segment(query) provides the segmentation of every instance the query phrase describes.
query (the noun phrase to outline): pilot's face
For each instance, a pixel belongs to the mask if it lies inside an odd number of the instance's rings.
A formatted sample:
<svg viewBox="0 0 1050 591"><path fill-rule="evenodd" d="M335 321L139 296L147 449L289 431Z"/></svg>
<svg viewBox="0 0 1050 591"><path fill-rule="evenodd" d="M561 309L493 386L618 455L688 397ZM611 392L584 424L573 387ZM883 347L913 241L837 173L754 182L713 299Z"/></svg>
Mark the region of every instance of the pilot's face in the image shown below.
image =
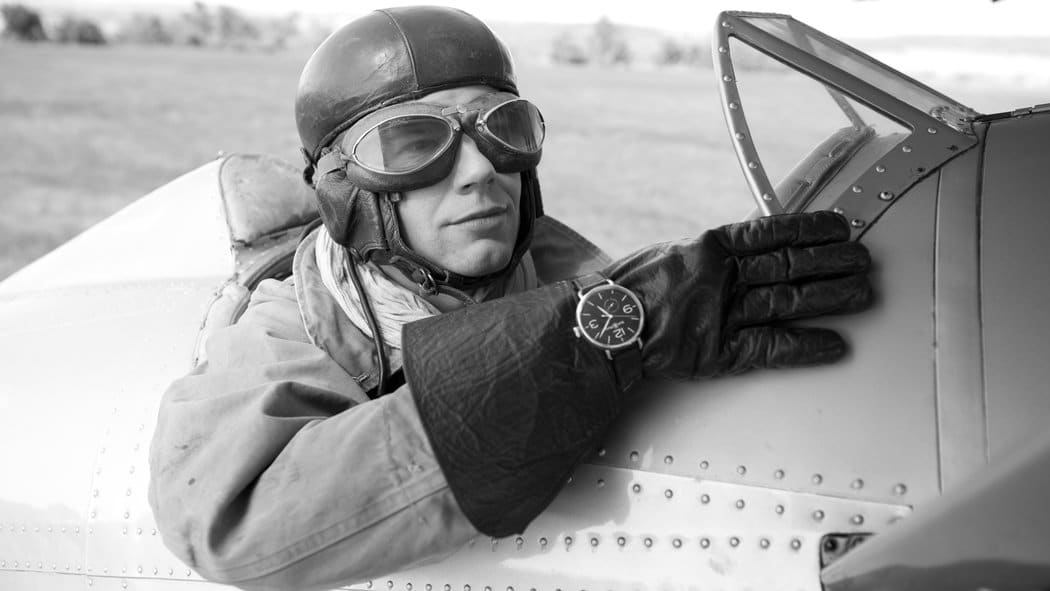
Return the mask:
<svg viewBox="0 0 1050 591"><path fill-rule="evenodd" d="M520 217L521 182L519 173L497 173L490 161L480 153L472 139L463 133L453 168L447 177L436 184L420 189L406 191L397 206L402 235L410 248L430 261L455 273L470 276L480 276L503 269L509 262L515 246ZM424 96L419 100L450 106L469 103L473 99L495 91L488 86L469 86L438 91Z"/></svg>

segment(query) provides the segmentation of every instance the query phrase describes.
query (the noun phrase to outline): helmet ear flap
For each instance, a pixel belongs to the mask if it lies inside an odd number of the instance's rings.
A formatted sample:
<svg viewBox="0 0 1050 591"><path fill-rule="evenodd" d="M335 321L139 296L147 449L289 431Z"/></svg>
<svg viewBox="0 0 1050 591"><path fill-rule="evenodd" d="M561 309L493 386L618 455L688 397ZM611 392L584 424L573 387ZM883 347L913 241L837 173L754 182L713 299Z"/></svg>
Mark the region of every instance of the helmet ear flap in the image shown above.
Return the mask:
<svg viewBox="0 0 1050 591"><path fill-rule="evenodd" d="M359 251L359 245L374 246L385 249L387 243L383 230L383 217L380 211L378 197L375 193L361 189L348 180L344 169L340 168L318 175L315 179L315 189L320 216L333 241L360 255L368 255Z"/></svg>

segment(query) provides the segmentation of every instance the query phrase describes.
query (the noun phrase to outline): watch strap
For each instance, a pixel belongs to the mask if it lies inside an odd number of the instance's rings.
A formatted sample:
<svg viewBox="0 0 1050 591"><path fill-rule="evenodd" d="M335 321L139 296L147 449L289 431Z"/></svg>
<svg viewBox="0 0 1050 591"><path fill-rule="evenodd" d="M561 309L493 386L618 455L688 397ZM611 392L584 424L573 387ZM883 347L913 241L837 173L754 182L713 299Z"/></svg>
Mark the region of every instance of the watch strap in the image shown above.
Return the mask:
<svg viewBox="0 0 1050 591"><path fill-rule="evenodd" d="M642 378L642 356L641 341L623 349L617 350L605 350L606 357L610 360L617 384L621 392L625 392ZM599 272L592 272L574 279L572 283L581 298L589 291L601 285L615 283Z"/></svg>
<svg viewBox="0 0 1050 591"><path fill-rule="evenodd" d="M600 285L605 284L611 281L599 272L591 272L574 279L572 283L576 289L581 295Z"/></svg>

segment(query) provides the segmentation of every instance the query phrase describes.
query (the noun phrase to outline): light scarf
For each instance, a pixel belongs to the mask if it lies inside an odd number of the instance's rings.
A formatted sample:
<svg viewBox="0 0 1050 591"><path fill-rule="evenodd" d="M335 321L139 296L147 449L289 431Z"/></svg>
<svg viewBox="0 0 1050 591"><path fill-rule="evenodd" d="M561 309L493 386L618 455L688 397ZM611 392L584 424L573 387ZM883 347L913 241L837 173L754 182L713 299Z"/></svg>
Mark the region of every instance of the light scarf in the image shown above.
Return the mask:
<svg viewBox="0 0 1050 591"><path fill-rule="evenodd" d="M354 262L343 247L334 242L324 226L319 228L315 249L315 254L323 283L352 324L371 339L372 335L358 292L354 287L349 276L348 265L355 265L362 288L369 300L380 330L391 372L398 370L402 365L401 325L441 313L438 309L420 295L394 281L378 266L369 262ZM535 288L538 284L533 261L527 252L514 271L509 276L469 295L476 301Z"/></svg>

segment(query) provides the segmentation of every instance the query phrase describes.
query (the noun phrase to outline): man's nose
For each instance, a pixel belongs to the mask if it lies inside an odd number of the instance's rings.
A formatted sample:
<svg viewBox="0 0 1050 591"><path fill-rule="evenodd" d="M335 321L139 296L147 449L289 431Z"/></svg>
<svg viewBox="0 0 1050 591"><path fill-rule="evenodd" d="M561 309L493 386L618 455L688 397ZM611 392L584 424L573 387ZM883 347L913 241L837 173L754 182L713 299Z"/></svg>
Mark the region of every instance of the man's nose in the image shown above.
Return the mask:
<svg viewBox="0 0 1050 591"><path fill-rule="evenodd" d="M476 188L480 188L493 182L496 176L496 172L491 161L481 153L473 139L463 134L460 144L453 171L453 180L457 189L462 192L468 192Z"/></svg>

